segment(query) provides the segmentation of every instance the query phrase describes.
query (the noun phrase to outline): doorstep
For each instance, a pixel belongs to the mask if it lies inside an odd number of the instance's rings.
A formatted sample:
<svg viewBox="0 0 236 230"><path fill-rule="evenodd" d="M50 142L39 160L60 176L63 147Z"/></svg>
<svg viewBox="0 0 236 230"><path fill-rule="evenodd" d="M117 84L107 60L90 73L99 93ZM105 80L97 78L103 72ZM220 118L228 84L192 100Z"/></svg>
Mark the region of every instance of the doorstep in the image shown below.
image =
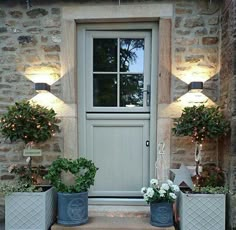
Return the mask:
<svg viewBox="0 0 236 230"><path fill-rule="evenodd" d="M105 229L120 230L124 229L128 230L130 229L141 230L149 230L153 229L158 230L175 230L175 228L174 227L170 227L164 228L155 227L149 224L149 218L147 217L118 217L98 216L93 216L95 217L90 217L88 223L83 225L70 227L57 224L54 224L51 228L51 230L92 230L96 229L97 230L107 230Z"/></svg>
<svg viewBox="0 0 236 230"><path fill-rule="evenodd" d="M77 230L75 229L82 230L104 230L108 229L115 230L120 230L124 229L129 230L129 229L142 230L147 230L151 229L160 230L175 230L175 227L160 228L150 225L149 220L149 206L121 206L93 205L89 205L89 219L88 223L80 226L75 226L71 227L55 224L51 228L51 230Z"/></svg>

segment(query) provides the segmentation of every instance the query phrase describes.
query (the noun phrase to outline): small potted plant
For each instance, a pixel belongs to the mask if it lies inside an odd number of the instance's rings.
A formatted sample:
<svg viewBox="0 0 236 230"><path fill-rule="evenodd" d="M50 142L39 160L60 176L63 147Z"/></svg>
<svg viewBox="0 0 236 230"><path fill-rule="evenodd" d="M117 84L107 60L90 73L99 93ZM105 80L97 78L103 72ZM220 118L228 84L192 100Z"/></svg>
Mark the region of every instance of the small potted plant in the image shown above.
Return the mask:
<svg viewBox="0 0 236 230"><path fill-rule="evenodd" d="M25 101L21 102L17 102L12 106L8 107L8 111L0 117L0 132L3 138L10 140L12 142L20 140L24 141L26 148L24 154L29 148L27 161L27 165L13 165L9 167L9 173L15 174L15 180L7 183L1 183L0 188L0 192L6 195L5 198L5 219L6 229L22 229L26 230L30 229L47 230L55 220L56 200L56 196L55 189L50 186L44 186L41 184L43 175L45 174L45 169L41 166L32 166L31 162L32 160L31 156L39 153L39 151L34 152L31 148L34 143L38 143L46 141L52 137L55 133L59 131L59 119L56 118L56 112L52 109L48 109L39 105Z"/></svg>
<svg viewBox="0 0 236 230"><path fill-rule="evenodd" d="M151 225L158 227L169 227L174 225L173 218L173 204L177 198L176 193L180 192L179 191L179 187L178 186L173 184L174 183L170 180L166 180L168 181L165 183L159 184L157 179L151 179L149 188L143 187L141 190L145 201L149 204L150 204L150 221Z"/></svg>
<svg viewBox="0 0 236 230"><path fill-rule="evenodd" d="M91 185L94 185L94 181L96 173L98 169L91 160L90 160L81 157L75 160L64 158L59 158L53 162L49 168L48 173L45 177L46 179L50 180L52 185L56 188L58 196L58 208L57 223L60 224L70 226L76 226L81 225L87 223L88 219L88 191ZM61 176L64 171L64 176L68 175L72 175L72 183L68 183L68 181Z"/></svg>
<svg viewBox="0 0 236 230"><path fill-rule="evenodd" d="M11 165L8 170L10 174L11 173L15 175L15 180L10 182L0 183L0 193L5 195L5 223L6 229L20 229L29 230L33 229L42 230L47 230L55 222L56 216L56 193L54 188L47 185L37 184L42 181L42 179L46 172L45 166L38 166L32 167L30 163L31 160L29 156L26 160L28 164L24 165Z"/></svg>

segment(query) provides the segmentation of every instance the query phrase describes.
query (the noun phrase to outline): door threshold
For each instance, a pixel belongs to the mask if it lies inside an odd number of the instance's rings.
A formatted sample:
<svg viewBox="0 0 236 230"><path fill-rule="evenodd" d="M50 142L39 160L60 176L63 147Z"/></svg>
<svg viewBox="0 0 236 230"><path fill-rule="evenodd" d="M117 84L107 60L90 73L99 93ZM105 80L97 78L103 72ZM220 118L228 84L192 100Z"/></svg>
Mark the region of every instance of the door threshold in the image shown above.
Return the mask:
<svg viewBox="0 0 236 230"><path fill-rule="evenodd" d="M135 198L89 198L88 200L88 204L93 205L124 205L131 206L135 205L138 206L142 206L147 205L146 203L143 199Z"/></svg>

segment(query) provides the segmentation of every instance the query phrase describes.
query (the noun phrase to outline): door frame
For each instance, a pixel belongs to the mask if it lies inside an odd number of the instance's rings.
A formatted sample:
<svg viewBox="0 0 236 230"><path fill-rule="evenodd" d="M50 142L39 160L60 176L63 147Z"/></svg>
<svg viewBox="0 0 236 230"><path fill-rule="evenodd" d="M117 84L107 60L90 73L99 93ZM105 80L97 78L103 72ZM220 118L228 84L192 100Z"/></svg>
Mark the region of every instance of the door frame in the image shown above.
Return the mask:
<svg viewBox="0 0 236 230"><path fill-rule="evenodd" d="M106 22L108 23L90 23L86 24L82 23L77 25L77 66L77 72L78 106L78 131L79 155L86 157L86 96L85 67L85 61L87 57L85 48L86 30L91 30L147 30L151 31L151 69L151 92L150 115L150 160L149 164L150 172L150 178L153 178L155 174L155 165L157 146L157 108L158 100L157 96L158 82L158 52L159 54L158 45L158 30L158 22L133 22L112 23Z"/></svg>

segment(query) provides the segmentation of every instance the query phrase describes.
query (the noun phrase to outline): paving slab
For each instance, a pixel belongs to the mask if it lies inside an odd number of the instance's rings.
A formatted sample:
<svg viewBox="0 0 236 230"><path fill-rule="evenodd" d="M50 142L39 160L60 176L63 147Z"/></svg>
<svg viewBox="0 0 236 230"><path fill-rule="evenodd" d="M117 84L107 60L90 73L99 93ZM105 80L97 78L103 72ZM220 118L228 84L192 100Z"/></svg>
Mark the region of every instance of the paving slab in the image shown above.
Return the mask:
<svg viewBox="0 0 236 230"><path fill-rule="evenodd" d="M72 227L55 224L51 227L51 230L95 230L93 229L100 230L104 230L108 229L113 230L122 230L126 229L127 230L131 229L140 230L149 230L153 229L158 230L174 230L176 229L172 226L173 227L161 228L152 226L149 222L149 217L120 217L114 216L116 217L102 216L92 216L94 217L90 217L88 223L83 225L77 226L70 226Z"/></svg>

